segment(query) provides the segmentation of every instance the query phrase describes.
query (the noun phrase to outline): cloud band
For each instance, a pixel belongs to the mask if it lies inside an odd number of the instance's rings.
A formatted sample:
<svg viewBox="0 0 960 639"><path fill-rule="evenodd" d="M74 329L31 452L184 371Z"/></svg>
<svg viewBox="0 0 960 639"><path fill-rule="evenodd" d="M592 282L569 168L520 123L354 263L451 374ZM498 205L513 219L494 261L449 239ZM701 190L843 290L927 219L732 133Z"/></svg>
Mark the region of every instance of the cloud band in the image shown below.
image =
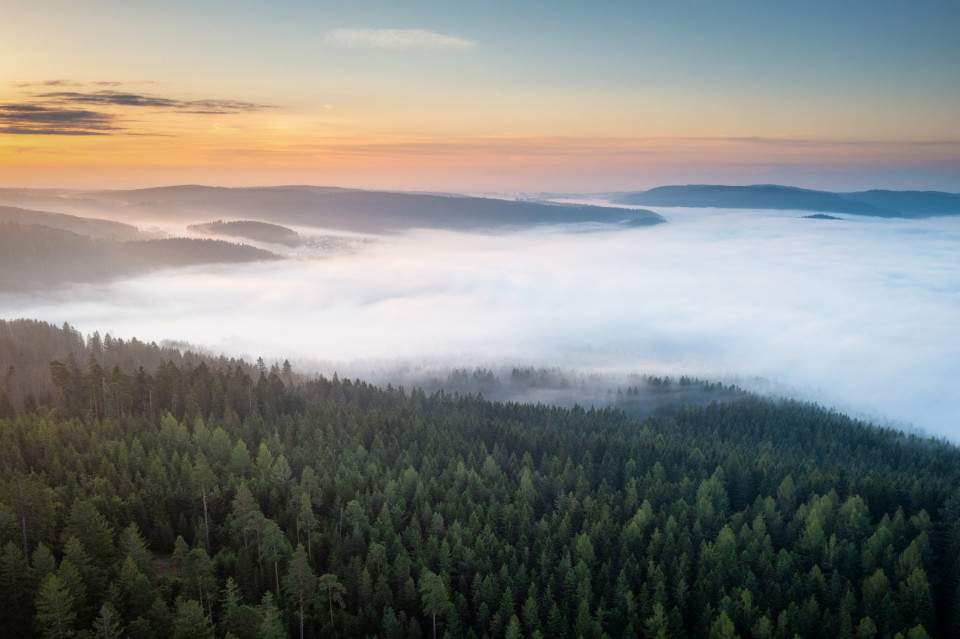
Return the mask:
<svg viewBox="0 0 960 639"><path fill-rule="evenodd" d="M354 29L341 28L331 31L325 37L325 43L338 46L357 47L369 47L391 49L418 49L422 48L437 49L459 49L463 50L475 47L476 43L459 37L437 33L432 31L421 29L372 29L368 28Z"/></svg>

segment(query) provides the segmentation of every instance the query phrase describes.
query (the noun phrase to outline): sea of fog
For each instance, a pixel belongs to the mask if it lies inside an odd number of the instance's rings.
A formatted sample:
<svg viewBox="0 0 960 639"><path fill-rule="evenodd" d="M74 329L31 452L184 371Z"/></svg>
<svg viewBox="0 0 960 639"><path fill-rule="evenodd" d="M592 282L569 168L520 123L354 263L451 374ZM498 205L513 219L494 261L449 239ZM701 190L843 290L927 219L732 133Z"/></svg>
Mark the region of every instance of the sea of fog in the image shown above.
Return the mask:
<svg viewBox="0 0 960 639"><path fill-rule="evenodd" d="M623 373L684 374L732 381L763 377L775 388L859 416L960 440L960 219L892 220L847 216L842 220L803 219L800 212L655 208L669 223L635 230L545 229L499 234L416 231L363 244L358 250L240 267L191 268L38 296L0 297L0 315L70 323L86 334L93 331L149 341L184 340L213 352L274 360L288 358L299 368L382 370L390 367L528 365Z"/></svg>

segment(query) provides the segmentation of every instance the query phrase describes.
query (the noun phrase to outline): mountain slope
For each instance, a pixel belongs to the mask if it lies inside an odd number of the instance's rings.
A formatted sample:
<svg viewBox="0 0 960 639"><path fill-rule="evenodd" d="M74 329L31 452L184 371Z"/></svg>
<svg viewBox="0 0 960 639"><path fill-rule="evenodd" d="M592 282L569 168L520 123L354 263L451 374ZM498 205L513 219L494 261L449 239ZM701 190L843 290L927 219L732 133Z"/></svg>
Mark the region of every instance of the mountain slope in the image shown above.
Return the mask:
<svg viewBox="0 0 960 639"><path fill-rule="evenodd" d="M94 239L68 231L37 225L27 225L5 222L0 224L0 291L20 291L61 286L70 283L99 281L134 275L156 269L214 263L245 262L277 258L273 254L257 248L220 241L177 238L123 242Z"/></svg>
<svg viewBox="0 0 960 639"><path fill-rule="evenodd" d="M68 231L98 239L123 240L144 239L144 234L133 226L114 221L27 209L5 206L0 206L0 222L12 222L27 225L35 224Z"/></svg>

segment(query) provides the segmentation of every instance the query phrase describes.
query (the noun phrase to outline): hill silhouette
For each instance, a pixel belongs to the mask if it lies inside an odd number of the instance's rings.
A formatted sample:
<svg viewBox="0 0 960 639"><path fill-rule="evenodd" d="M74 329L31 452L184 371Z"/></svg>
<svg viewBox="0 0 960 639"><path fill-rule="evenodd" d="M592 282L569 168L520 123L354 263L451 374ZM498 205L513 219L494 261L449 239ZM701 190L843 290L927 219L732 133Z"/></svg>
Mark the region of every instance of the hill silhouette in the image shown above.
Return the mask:
<svg viewBox="0 0 960 639"><path fill-rule="evenodd" d="M909 217L913 218L960 214L960 195L942 192L894 191L878 190L861 192L837 193L775 185L734 186L714 185L687 185L683 186L664 186L640 192L620 193L614 199L615 203L626 205L791 210L797 210L893 218L898 217Z"/></svg>
<svg viewBox="0 0 960 639"><path fill-rule="evenodd" d="M493 199L474 197L351 190L327 187L297 186L230 188L188 185L121 191L64 192L59 198L49 191L0 190L0 202L61 212L90 212L128 222L154 220L194 222L204 219L243 219L256 221L362 233L387 234L418 228L465 231L504 228L524 228L543 225L596 223L608 224L653 225L664 221L658 214L644 210Z"/></svg>

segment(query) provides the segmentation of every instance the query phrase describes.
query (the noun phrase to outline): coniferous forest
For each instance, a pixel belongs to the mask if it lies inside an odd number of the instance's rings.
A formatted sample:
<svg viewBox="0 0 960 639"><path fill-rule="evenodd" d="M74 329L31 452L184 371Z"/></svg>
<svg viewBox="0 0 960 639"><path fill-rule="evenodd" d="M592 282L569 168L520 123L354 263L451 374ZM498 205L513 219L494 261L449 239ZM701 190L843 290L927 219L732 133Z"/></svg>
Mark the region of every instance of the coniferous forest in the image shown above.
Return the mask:
<svg viewBox="0 0 960 639"><path fill-rule="evenodd" d="M24 320L0 322L0 625L8 637L484 637L905 638L960 637L960 451L953 445L867 424L811 404L744 395L639 421L618 410L492 402L478 396L374 386L358 380L301 376L286 363L250 363L96 335L85 337L72 328Z"/></svg>

